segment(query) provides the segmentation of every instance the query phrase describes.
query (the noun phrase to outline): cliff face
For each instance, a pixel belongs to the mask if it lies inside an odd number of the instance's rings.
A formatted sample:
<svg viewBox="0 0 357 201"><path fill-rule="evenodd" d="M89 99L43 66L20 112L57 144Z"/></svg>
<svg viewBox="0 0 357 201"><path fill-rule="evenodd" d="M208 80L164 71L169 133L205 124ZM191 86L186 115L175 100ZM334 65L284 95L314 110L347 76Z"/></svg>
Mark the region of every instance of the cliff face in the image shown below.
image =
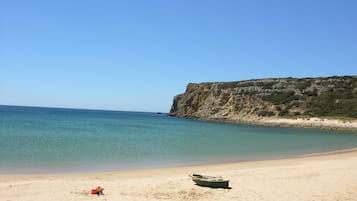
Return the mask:
<svg viewBox="0 0 357 201"><path fill-rule="evenodd" d="M334 76L336 77L316 78L309 78L297 79L293 78L263 79L232 82L223 82L192 84L188 84L187 88L185 93L175 96L169 115L180 117L208 120L225 120L255 117L295 117L299 116L308 117L342 117L357 118L357 76Z"/></svg>

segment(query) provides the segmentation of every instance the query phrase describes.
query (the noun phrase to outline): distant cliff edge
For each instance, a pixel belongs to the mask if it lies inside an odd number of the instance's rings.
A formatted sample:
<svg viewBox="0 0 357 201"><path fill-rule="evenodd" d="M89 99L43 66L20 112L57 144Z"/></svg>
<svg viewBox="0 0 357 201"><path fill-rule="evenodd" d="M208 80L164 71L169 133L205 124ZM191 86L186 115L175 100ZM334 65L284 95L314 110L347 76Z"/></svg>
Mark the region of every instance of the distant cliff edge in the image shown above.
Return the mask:
<svg viewBox="0 0 357 201"><path fill-rule="evenodd" d="M325 125L329 125L328 120L340 119L342 123L350 122L357 127L357 76L335 76L333 77L305 78L286 78L260 79L232 82L212 82L196 84L189 83L185 93L175 96L173 102L169 115L179 117L204 120L208 120L254 124L286 126L286 123L278 123L283 119L297 119L308 120L311 118L320 118L314 121L324 121L326 119ZM298 127L322 127L320 126L304 126L294 125ZM275 122L272 119L280 120Z"/></svg>

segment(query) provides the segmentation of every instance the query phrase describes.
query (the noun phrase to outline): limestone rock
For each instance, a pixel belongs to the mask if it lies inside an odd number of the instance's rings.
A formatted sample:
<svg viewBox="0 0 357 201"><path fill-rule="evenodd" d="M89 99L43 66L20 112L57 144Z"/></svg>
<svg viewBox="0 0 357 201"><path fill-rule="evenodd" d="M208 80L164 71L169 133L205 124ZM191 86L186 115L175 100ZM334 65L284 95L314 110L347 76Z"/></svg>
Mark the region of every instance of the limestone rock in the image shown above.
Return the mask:
<svg viewBox="0 0 357 201"><path fill-rule="evenodd" d="M289 78L261 79L231 82L214 82L195 84L189 83L185 93L175 96L173 102L169 115L180 117L207 120L216 120L229 121L233 119L241 119L247 117L294 117L298 116L317 117L323 116L357 118L357 76L333 76L335 77L315 78Z"/></svg>

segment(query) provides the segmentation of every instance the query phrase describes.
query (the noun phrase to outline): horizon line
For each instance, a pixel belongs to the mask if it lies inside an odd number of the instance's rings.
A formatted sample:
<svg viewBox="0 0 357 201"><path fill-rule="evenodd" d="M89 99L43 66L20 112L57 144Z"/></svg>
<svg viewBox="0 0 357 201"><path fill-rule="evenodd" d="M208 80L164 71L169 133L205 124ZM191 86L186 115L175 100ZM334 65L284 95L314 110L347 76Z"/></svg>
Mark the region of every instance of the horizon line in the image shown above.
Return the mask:
<svg viewBox="0 0 357 201"><path fill-rule="evenodd" d="M109 109L91 108L84 108L66 107L48 106L43 106L25 105L16 105L0 104L0 107L4 106L7 107L28 107L37 108L54 109L60 109L77 110L84 110L101 111L119 112L129 112L146 113L160 113L165 114L169 112L163 112L155 111L157 112L151 111L137 111L121 110Z"/></svg>

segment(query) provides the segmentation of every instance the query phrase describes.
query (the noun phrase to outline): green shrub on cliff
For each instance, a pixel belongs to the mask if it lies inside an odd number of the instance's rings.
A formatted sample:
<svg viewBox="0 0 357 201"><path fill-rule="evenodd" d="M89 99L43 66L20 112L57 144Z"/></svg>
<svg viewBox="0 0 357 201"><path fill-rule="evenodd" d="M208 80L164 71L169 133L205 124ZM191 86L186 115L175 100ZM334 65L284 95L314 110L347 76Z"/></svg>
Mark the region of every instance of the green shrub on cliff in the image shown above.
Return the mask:
<svg viewBox="0 0 357 201"><path fill-rule="evenodd" d="M323 94L313 99L312 100L310 104L310 114L314 116L333 116L348 117L357 118L357 94L352 92L351 90L340 90L336 91L330 91Z"/></svg>
<svg viewBox="0 0 357 201"><path fill-rule="evenodd" d="M300 97L296 96L294 91L288 91L286 92L275 92L269 95L265 96L262 97L263 100L266 101L270 102L276 105L282 104L289 103L294 100L298 100L299 98Z"/></svg>

